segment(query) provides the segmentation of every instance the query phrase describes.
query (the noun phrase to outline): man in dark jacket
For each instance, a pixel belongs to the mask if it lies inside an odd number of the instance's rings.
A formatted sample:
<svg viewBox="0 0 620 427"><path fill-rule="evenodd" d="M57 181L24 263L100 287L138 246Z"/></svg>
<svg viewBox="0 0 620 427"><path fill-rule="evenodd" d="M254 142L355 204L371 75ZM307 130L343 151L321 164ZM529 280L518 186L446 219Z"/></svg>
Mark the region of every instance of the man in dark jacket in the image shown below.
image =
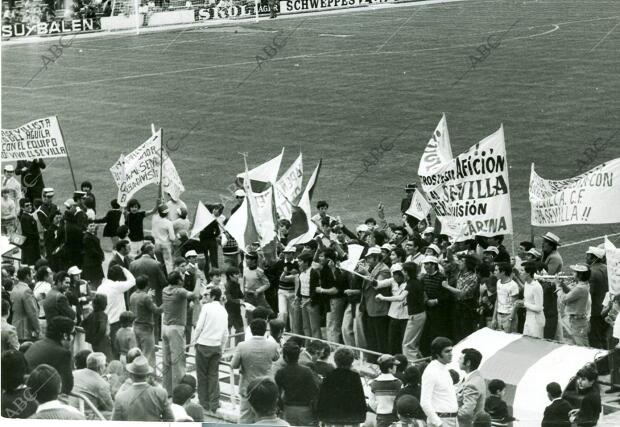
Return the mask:
<svg viewBox="0 0 620 427"><path fill-rule="evenodd" d="M548 397L551 401L551 404L545 408L544 415L541 425L541 427L570 427L569 413L572 409L572 408L569 402L562 398L562 390L560 385L555 382L551 382L546 387Z"/></svg>
<svg viewBox="0 0 620 427"><path fill-rule="evenodd" d="M42 194L43 195L42 204L38 210L37 215L39 222L45 231L47 230L51 224L54 216L59 210L57 205L53 203L54 189L50 187L43 189Z"/></svg>
<svg viewBox="0 0 620 427"><path fill-rule="evenodd" d="M202 230L199 235L200 242L206 261L204 269L205 276L207 276L211 267L218 268L218 239L220 235L220 224L216 219ZM217 218L222 214L223 207L219 203L214 205L206 205L207 209Z"/></svg>
<svg viewBox="0 0 620 427"><path fill-rule="evenodd" d="M70 348L74 332L74 321L64 316L57 316L48 321L46 334L45 338L36 342L26 351L25 356L29 366L35 367L42 364L47 364L55 368L62 378L62 393L69 394L73 388L73 380L72 367L73 363Z"/></svg>
<svg viewBox="0 0 620 427"><path fill-rule="evenodd" d="M46 168L46 165L42 159L35 159L31 161L25 161L21 160L16 163L16 175L21 175L21 181L22 187L26 189L25 198L33 202L34 199L41 198L44 184L41 170Z"/></svg>
<svg viewBox="0 0 620 427"><path fill-rule="evenodd" d="M76 208L76 204L72 199L68 199L64 205L66 209L64 216L63 226L64 232L63 263L62 262L63 269L67 269L72 266L82 267L83 245L83 231L79 225L75 216Z"/></svg>
<svg viewBox="0 0 620 427"><path fill-rule="evenodd" d="M76 317L76 314L69 304L68 300L64 293L69 287L70 283L70 279L66 272L60 271L54 275L54 284L46 296L42 303L42 305L45 315L46 321L49 322L53 318L59 316L64 316L74 321Z"/></svg>
<svg viewBox="0 0 620 427"><path fill-rule="evenodd" d="M603 306L603 300L609 289L607 269L605 262L605 249L597 247L589 247L586 253L586 261L590 268L591 273L589 281L589 287L591 299L591 315L590 320L589 343L591 347L596 348L603 349L607 348L607 341L606 337L609 326L605 321L601 313Z"/></svg>
<svg viewBox="0 0 620 427"><path fill-rule="evenodd" d="M90 223L84 236L83 241L84 252L83 259L83 270L82 275L83 279L91 282L96 287L100 286L101 281L104 277L102 266L104 259L104 254L98 237L97 236L97 225L94 223Z"/></svg>
<svg viewBox="0 0 620 427"><path fill-rule="evenodd" d="M597 425L602 409L601 402L600 389L597 383L598 373L593 366L586 366L579 370L576 376L579 396L582 396L581 403L579 409L572 410L569 416L572 423L579 427L593 427Z"/></svg>
<svg viewBox="0 0 620 427"><path fill-rule="evenodd" d="M25 238L25 240L21 246L21 263L27 265L34 265L36 261L40 258L40 251L38 227L35 219L32 213L33 211L33 203L26 199L22 199L23 203L21 207L20 220L22 234Z"/></svg>

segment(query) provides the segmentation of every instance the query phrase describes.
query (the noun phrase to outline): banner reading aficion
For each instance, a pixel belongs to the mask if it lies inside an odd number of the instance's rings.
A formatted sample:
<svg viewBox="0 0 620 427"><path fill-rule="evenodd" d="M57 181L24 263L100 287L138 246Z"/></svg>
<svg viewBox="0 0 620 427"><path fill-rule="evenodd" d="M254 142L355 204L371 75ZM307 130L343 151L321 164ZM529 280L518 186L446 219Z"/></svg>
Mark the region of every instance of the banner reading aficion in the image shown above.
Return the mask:
<svg viewBox="0 0 620 427"><path fill-rule="evenodd" d="M3 161L24 160L59 157L67 157L67 154L58 121L57 116L53 116L32 121L16 129L1 129L2 153L1 157Z"/></svg>
<svg viewBox="0 0 620 427"><path fill-rule="evenodd" d="M475 235L486 236L512 234L513 230L507 162L503 126L500 129L451 161L442 165L436 173L421 177L422 186L428 197L429 202L440 220L453 224L463 223L463 232L458 236L458 240L472 239Z"/></svg>
<svg viewBox="0 0 620 427"><path fill-rule="evenodd" d="M620 210L611 208L610 203L620 200L620 157L598 166L583 174L576 177L564 180L547 180L541 177L535 172L533 163L531 171L529 195L531 206L531 224L535 226L558 226L574 224L607 224L620 222Z"/></svg>

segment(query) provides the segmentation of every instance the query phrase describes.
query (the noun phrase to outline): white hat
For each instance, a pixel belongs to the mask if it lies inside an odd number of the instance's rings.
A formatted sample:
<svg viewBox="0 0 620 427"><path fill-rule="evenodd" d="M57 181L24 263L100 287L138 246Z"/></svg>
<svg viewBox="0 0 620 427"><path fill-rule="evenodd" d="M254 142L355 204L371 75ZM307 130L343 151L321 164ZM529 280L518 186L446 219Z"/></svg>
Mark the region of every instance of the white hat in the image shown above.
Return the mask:
<svg viewBox="0 0 620 427"><path fill-rule="evenodd" d="M587 251L586 250L586 254L591 254L595 256L599 259L603 259L605 256L605 250L597 247L589 247Z"/></svg>
<svg viewBox="0 0 620 427"><path fill-rule="evenodd" d="M579 264L571 265L570 264L570 269L577 272L585 272L589 271L589 266L583 263L577 263Z"/></svg>
<svg viewBox="0 0 620 427"><path fill-rule="evenodd" d="M560 239L558 236L553 233L549 232L545 233L547 234L540 236L544 239L556 244L557 245L559 245Z"/></svg>
<svg viewBox="0 0 620 427"><path fill-rule="evenodd" d="M424 230L423 234L427 234L434 233L435 231L434 227L428 227Z"/></svg>
<svg viewBox="0 0 620 427"><path fill-rule="evenodd" d="M194 250L190 250L185 253L185 258L192 257L197 257L198 255L196 251Z"/></svg>
<svg viewBox="0 0 620 427"><path fill-rule="evenodd" d="M79 274L83 271L76 266L73 266L69 268L67 273L70 275L74 275Z"/></svg>
<svg viewBox="0 0 620 427"><path fill-rule="evenodd" d="M428 256L428 255L424 257L423 261L424 265L426 263L432 263L439 264L438 258L434 256Z"/></svg>
<svg viewBox="0 0 620 427"><path fill-rule="evenodd" d="M434 244L431 244L427 246L426 249L431 249L436 253L434 254L439 255L441 252L440 248L438 246Z"/></svg>
<svg viewBox="0 0 620 427"><path fill-rule="evenodd" d="M296 251L296 250L295 246L290 246L292 247L287 247L281 252L286 253L295 253Z"/></svg>
<svg viewBox="0 0 620 427"><path fill-rule="evenodd" d="M492 252L496 254L494 255L498 255L499 253L499 251L497 247L493 246L489 246L482 252Z"/></svg>
<svg viewBox="0 0 620 427"><path fill-rule="evenodd" d="M356 231L357 233L364 232L364 233L369 231L369 227L365 224L361 224L357 226Z"/></svg>
<svg viewBox="0 0 620 427"><path fill-rule="evenodd" d="M366 257L372 255L382 255L380 248L378 246L374 246L369 248L366 254Z"/></svg>
<svg viewBox="0 0 620 427"><path fill-rule="evenodd" d="M45 195L49 195L53 196L54 194L54 188L48 187L44 188L43 187L42 193L45 197Z"/></svg>
<svg viewBox="0 0 620 427"><path fill-rule="evenodd" d="M397 272L398 271L402 272L403 270L403 268L401 264L400 263L396 263L392 265L390 269L391 273Z"/></svg>
<svg viewBox="0 0 620 427"><path fill-rule="evenodd" d="M391 252L393 250L393 246L391 244L387 243L386 243L381 246L382 251L383 250L386 250Z"/></svg>
<svg viewBox="0 0 620 427"><path fill-rule="evenodd" d="M525 253L527 253L534 256L534 257L538 258L542 257L542 254L535 248L531 248L530 250Z"/></svg>
<svg viewBox="0 0 620 427"><path fill-rule="evenodd" d="M10 164L8 164L4 166L4 170L7 171L13 171L14 173L15 169L14 166Z"/></svg>
<svg viewBox="0 0 620 427"><path fill-rule="evenodd" d="M76 205L77 203L72 199L68 199L64 202L64 206L67 208L71 208L71 207Z"/></svg>
<svg viewBox="0 0 620 427"><path fill-rule="evenodd" d="M237 189L234 193L235 197L245 197L245 191L242 189Z"/></svg>

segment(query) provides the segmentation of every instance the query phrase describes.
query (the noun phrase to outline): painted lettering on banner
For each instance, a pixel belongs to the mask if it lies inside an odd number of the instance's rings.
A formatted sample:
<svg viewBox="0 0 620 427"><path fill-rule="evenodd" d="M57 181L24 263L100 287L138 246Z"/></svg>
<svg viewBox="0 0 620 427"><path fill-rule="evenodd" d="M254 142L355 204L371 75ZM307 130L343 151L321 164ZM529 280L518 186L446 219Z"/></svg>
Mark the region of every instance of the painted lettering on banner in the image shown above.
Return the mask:
<svg viewBox="0 0 620 427"><path fill-rule="evenodd" d="M67 157L67 153L58 121L56 116L49 117L32 121L16 129L1 129L1 157L2 161L22 160L30 160L44 158L63 157Z"/></svg>
<svg viewBox="0 0 620 427"><path fill-rule="evenodd" d="M88 18L89 19L56 20L49 22L41 22L33 24L27 23L18 23L2 25L2 37L22 37L46 35L53 35L57 34L90 31L97 30L95 20Z"/></svg>
<svg viewBox="0 0 620 427"><path fill-rule="evenodd" d="M292 13L311 10L317 10L352 7L378 3L386 3L390 0L285 0L280 2L280 13Z"/></svg>

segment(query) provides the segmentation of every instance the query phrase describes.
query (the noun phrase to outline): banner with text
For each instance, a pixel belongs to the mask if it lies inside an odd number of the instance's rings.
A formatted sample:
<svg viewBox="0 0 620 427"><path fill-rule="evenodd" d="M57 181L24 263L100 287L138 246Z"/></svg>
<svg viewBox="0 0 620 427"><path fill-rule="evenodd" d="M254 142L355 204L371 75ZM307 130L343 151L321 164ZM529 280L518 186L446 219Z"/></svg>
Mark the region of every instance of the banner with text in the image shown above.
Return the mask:
<svg viewBox="0 0 620 427"><path fill-rule="evenodd" d="M620 209L610 209L610 202L620 200L620 157L613 160L597 166L589 171L576 177L564 180L548 180L541 177L535 172L533 163L531 169L529 196L531 207L531 224L535 226L558 226L576 224L607 224L620 222Z"/></svg>
<svg viewBox="0 0 620 427"><path fill-rule="evenodd" d="M451 161L442 165L435 174L421 177L422 187L426 193L428 201L442 223L454 225L451 230L465 229L460 235L449 235L459 241L470 239L477 235L484 236L504 235L513 233L508 171L503 126L500 129Z"/></svg>
<svg viewBox="0 0 620 427"><path fill-rule="evenodd" d="M23 160L30 160L42 158L67 157L67 153L57 117L53 116L32 121L16 129L1 129L1 145L2 149L1 156L2 161Z"/></svg>
<svg viewBox="0 0 620 427"><path fill-rule="evenodd" d="M49 22L27 23L18 23L2 25L1 32L3 37L21 37L47 35L53 35L97 30L97 21L91 18L86 19L60 20L54 20Z"/></svg>
<svg viewBox="0 0 620 427"><path fill-rule="evenodd" d="M354 7L367 6L371 4L384 3L390 2L390 0L283 0L279 2L279 7L280 13L296 13L300 12L333 9L337 9Z"/></svg>
<svg viewBox="0 0 620 427"><path fill-rule="evenodd" d="M606 261L608 277L609 287L610 292L616 295L620 294L620 249L616 248L610 240L605 236L604 246L605 246Z"/></svg>
<svg viewBox="0 0 620 427"><path fill-rule="evenodd" d="M114 179L119 189L117 199L120 206L125 206L129 200L137 191L150 184L159 184L161 137L161 129L144 143L126 156L122 156L110 169ZM164 150L163 157L163 172L162 187L163 191L170 194L176 201L185 189L176 170L168 155Z"/></svg>
<svg viewBox="0 0 620 427"><path fill-rule="evenodd" d="M431 175L437 171L444 164L452 160L453 158L445 113L440 120L425 149L419 164L418 173L419 176L426 176Z"/></svg>
<svg viewBox="0 0 620 427"><path fill-rule="evenodd" d="M194 10L196 21L215 20L225 20L245 18L254 18L256 14L254 2L248 3L237 0L221 0L204 6L202 5ZM270 7L267 0L261 0L258 4L258 15L262 16L270 14ZM274 3L277 13L280 7Z"/></svg>

